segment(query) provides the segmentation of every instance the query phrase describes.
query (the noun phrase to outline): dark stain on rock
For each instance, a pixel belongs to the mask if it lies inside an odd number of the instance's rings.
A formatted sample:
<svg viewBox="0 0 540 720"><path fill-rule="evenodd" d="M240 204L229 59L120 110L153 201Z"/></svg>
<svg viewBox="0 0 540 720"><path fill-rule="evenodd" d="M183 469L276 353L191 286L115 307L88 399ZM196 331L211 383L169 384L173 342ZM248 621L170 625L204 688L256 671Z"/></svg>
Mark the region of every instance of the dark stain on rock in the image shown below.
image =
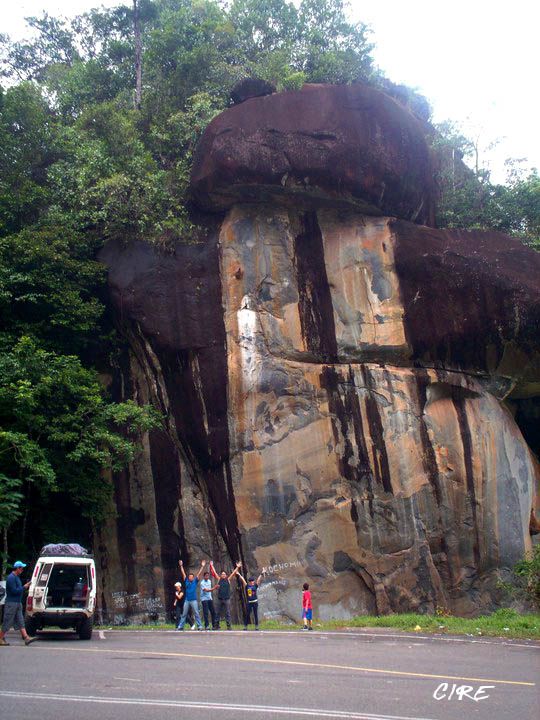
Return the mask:
<svg viewBox="0 0 540 720"><path fill-rule="evenodd" d="M233 562L241 557L240 538L230 471L228 467L229 447L227 412L227 394L228 376L218 248L218 218L214 224L209 223L207 242L193 245L177 245L172 253L164 254L145 243L133 243L127 246L114 242L107 245L99 257L109 269L110 300L119 330L132 346L139 336L142 340L137 351L146 353L146 363L155 374L154 384L158 403L174 420L175 430L170 428L171 442L176 443L190 469L190 479L199 486L215 517L216 525ZM165 486L156 487L157 504L166 503L168 495L166 488L174 486L174 498L178 497L180 482L179 467L176 463L177 478L169 477ZM170 533L169 521L164 510L162 532ZM165 551L173 553L178 550L177 540L169 534L174 547ZM168 406L160 391L161 386L165 386ZM123 546L126 531L124 527L119 535Z"/></svg>
<svg viewBox="0 0 540 720"><path fill-rule="evenodd" d="M329 363L337 361L338 353L332 301L325 264L322 236L317 217L316 212L306 212L301 219L302 230L294 239L294 251L299 299L299 311L302 335L308 351L312 353L315 361Z"/></svg>
<svg viewBox="0 0 540 720"><path fill-rule="evenodd" d="M262 505L262 511L265 517L269 515L278 515L287 518L290 514L291 505L296 501L296 494L294 485L287 483L283 484L273 479L269 479L266 483Z"/></svg>
<svg viewBox="0 0 540 720"><path fill-rule="evenodd" d="M123 576L124 588L129 595L138 592L135 567L136 548L132 510L131 485L129 469L122 469L112 475L114 489L113 496L117 513L116 521L118 544L118 552L119 562ZM130 373L129 357L127 351L123 351L118 360L118 371L113 377L111 388L111 395L114 401L121 402L132 396L133 392Z"/></svg>
<svg viewBox="0 0 540 720"><path fill-rule="evenodd" d="M471 507L475 538L473 547L476 569L480 571L480 552L479 529L477 515L477 507L472 460L473 451L472 442L467 416L465 404L465 396L456 388L457 392L454 393L452 399L456 411L463 449L463 458L465 469L468 496Z"/></svg>
<svg viewBox="0 0 540 720"><path fill-rule="evenodd" d="M429 538L431 553L435 552L434 544L439 543L437 555L438 559L438 572L454 581L459 575L457 569L448 564L449 549L445 533L443 518L443 493L438 465L434 448L429 436L428 427L426 421L425 410L427 403L427 389L431 382L428 372L419 368L415 373L416 395L418 399L418 410L419 422L418 427L420 435L422 450L421 454L422 466L431 486L438 508L436 520L438 531L438 538Z"/></svg>
<svg viewBox="0 0 540 720"><path fill-rule="evenodd" d="M422 542L418 550L418 562L415 569L415 574L417 581L417 585L418 591L416 595L419 598L429 598L431 602L435 601L433 584L429 565L430 553L429 546Z"/></svg>
<svg viewBox="0 0 540 720"><path fill-rule="evenodd" d="M338 459L340 474L351 482L355 479L352 467L349 462L353 455L353 450L349 436L348 420L344 405L340 391L340 377L334 366L324 366L320 375L321 383L321 387L326 390L328 397L329 408L331 415L331 422L335 446L343 440L344 450Z"/></svg>
<svg viewBox="0 0 540 720"><path fill-rule="evenodd" d="M350 514L352 522L357 526L359 519L358 511L354 499L351 499L351 503Z"/></svg>
<svg viewBox="0 0 540 720"><path fill-rule="evenodd" d="M134 534L134 528L131 516L131 500L130 477L127 470L122 470L114 474L114 499L117 512L116 520L118 543L118 554L124 581L124 587L129 595L138 592L135 570L135 564L136 546Z"/></svg>
<svg viewBox="0 0 540 720"><path fill-rule="evenodd" d="M353 484L358 486L367 482L369 497L373 497L373 471L368 452L364 432L362 418L357 390L354 383L354 374L349 366L349 377L346 383L334 366L324 366L320 376L321 380L321 387L327 391L334 440L336 444L343 442L344 449L338 461L340 474ZM350 425L351 421L358 454L358 461L354 462L354 452L350 435ZM370 512L372 507L370 503Z"/></svg>
<svg viewBox="0 0 540 720"><path fill-rule="evenodd" d="M421 459L424 471L430 482L438 505L440 506L442 500L439 472L435 452L432 444L429 435L424 412L427 402L427 388L431 382L428 373L422 369L418 369L415 374L416 387L419 407L419 429L422 447Z"/></svg>
<svg viewBox="0 0 540 720"><path fill-rule="evenodd" d="M365 387L368 391L366 395L365 402L366 412L370 434L375 449L374 466L374 472L376 481L382 486L385 492L393 493L387 452L385 443L383 426L377 402L373 394L375 388L371 375L366 367L362 364L361 371Z"/></svg>
<svg viewBox="0 0 540 720"><path fill-rule="evenodd" d="M374 578L363 566L348 555L348 553L341 551L335 551L333 558L333 564L332 568L334 573L351 572L355 574L360 582L360 586L359 593L363 600L365 606L363 611L372 614L377 614L376 595L374 585Z"/></svg>
<svg viewBox="0 0 540 720"><path fill-rule="evenodd" d="M372 466L370 460L365 437L363 421L358 393L358 389L356 388L354 374L351 366L349 366L349 373L348 382L345 389L345 413L344 417L350 417L352 421L358 456L358 469L362 477L367 477L370 494L373 493L372 481L373 477Z"/></svg>
<svg viewBox="0 0 540 720"><path fill-rule="evenodd" d="M506 368L516 374L526 369L531 357L537 350L540 321L540 254L526 247L518 240L494 231L437 230L425 227L414 227L408 223L395 220L389 224L395 239L394 256L404 310L404 326L407 339L413 350L413 360L416 365L494 372L498 369L506 349L520 347L520 354L512 353L511 367Z"/></svg>
<svg viewBox="0 0 540 720"><path fill-rule="evenodd" d="M240 555L238 526L232 486L228 480L227 469L229 450L227 415L227 378L225 349L223 345L223 353L216 352L216 348L202 349L195 353L184 350L173 353L160 352L160 357L169 400L179 439L192 468L195 480L207 497L214 514L218 530L232 559L237 560Z"/></svg>
<svg viewBox="0 0 540 720"><path fill-rule="evenodd" d="M182 516L179 510L179 503L181 495L181 487L180 466L178 452L171 439L165 432L153 430L149 434L150 456L155 499L156 519L160 541L161 565L163 572L164 595L168 602L168 606L172 606L173 598L173 586L178 578L178 558L188 558L188 552L185 540ZM175 529L175 518L178 514L178 524Z"/></svg>

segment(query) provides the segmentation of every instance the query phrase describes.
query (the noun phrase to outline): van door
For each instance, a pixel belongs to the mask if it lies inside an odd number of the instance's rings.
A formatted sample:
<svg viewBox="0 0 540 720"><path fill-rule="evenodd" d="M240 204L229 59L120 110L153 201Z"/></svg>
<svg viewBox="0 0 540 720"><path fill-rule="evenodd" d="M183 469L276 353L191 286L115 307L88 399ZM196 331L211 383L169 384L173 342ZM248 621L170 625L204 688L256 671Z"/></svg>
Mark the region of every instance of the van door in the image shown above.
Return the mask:
<svg viewBox="0 0 540 720"><path fill-rule="evenodd" d="M96 600L97 588L95 570L95 565L93 561L88 565L88 588L87 609L92 613L95 609L95 604Z"/></svg>
<svg viewBox="0 0 540 720"><path fill-rule="evenodd" d="M33 605L35 609L41 609L47 606L48 583L50 579L53 565L52 563L43 563L38 575L34 591Z"/></svg>

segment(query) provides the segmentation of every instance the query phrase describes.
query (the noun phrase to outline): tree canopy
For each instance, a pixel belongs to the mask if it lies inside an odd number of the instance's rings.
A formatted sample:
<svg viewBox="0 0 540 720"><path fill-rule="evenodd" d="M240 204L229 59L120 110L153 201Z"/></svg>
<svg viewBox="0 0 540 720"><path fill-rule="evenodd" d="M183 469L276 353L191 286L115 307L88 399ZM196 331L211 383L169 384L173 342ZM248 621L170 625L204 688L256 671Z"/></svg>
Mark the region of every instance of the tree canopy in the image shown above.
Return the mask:
<svg viewBox="0 0 540 720"><path fill-rule="evenodd" d="M540 177L537 169L527 167L526 159L510 159L506 161L507 179L505 184L492 183L489 171L483 164L477 142L463 135L456 123L446 122L436 126L433 141L439 160L439 175L440 197L438 212L438 224L442 227L494 229L522 238L527 245L540 250ZM464 163L463 159L469 159L472 169Z"/></svg>

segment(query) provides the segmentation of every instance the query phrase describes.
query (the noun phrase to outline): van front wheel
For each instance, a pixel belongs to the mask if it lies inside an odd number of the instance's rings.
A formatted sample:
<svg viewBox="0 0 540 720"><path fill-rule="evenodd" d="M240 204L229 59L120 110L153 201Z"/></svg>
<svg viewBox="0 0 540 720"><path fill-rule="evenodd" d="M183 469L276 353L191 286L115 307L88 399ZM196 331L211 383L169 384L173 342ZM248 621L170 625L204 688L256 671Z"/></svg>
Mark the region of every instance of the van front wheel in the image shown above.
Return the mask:
<svg viewBox="0 0 540 720"><path fill-rule="evenodd" d="M93 625L93 618L85 618L80 624L78 630L79 638L82 640L90 640L92 635Z"/></svg>

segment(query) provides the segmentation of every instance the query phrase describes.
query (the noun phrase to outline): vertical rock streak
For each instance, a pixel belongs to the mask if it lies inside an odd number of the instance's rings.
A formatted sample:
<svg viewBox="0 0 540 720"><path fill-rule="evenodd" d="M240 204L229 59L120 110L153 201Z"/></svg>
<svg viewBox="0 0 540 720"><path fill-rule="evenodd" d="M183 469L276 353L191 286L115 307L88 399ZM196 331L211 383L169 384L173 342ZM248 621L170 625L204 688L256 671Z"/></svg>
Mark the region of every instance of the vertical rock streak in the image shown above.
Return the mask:
<svg viewBox="0 0 540 720"><path fill-rule="evenodd" d="M384 435L384 432L378 405L373 395L375 389L373 380L371 375L366 367L362 366L361 371L364 384L368 391L365 400L366 411L370 433L373 442L374 456L374 460L373 464L376 480L383 488L385 492L392 494L392 486L390 474L390 470Z"/></svg>
<svg viewBox="0 0 540 720"><path fill-rule="evenodd" d="M156 510L156 518L160 542L161 566L163 574L163 591L167 607L171 607L174 599L173 586L178 576L178 557L187 557L187 550L181 513L177 512L181 495L181 482L180 461L177 450L168 435L161 431L151 431L149 436L150 448L150 455Z"/></svg>
<svg viewBox="0 0 540 720"><path fill-rule="evenodd" d="M130 475L133 467L112 474L114 486L114 503L117 511L116 524L116 540L118 557L123 579L123 586L129 595L137 592L137 584L134 564L136 555L136 545L134 531L131 494ZM119 371L111 389L113 398L119 401L124 401L134 395L131 383L131 377L129 360L126 353L121 354ZM117 553L111 553L114 557Z"/></svg>
<svg viewBox="0 0 540 720"><path fill-rule="evenodd" d="M322 236L316 212L307 212L300 219L302 229L294 240L294 250L299 298L299 306L302 334L308 351L313 354L314 359L319 362L331 363L337 361L338 356L334 317L334 313L326 269Z"/></svg>
<svg viewBox="0 0 540 720"><path fill-rule="evenodd" d="M454 393L452 399L457 414L460 433L463 449L463 459L464 463L468 496L471 508L472 517L474 532L474 538L473 551L477 572L481 571L480 539L479 537L480 531L478 517L476 492L472 458L474 453L468 421L464 396L460 393Z"/></svg>

